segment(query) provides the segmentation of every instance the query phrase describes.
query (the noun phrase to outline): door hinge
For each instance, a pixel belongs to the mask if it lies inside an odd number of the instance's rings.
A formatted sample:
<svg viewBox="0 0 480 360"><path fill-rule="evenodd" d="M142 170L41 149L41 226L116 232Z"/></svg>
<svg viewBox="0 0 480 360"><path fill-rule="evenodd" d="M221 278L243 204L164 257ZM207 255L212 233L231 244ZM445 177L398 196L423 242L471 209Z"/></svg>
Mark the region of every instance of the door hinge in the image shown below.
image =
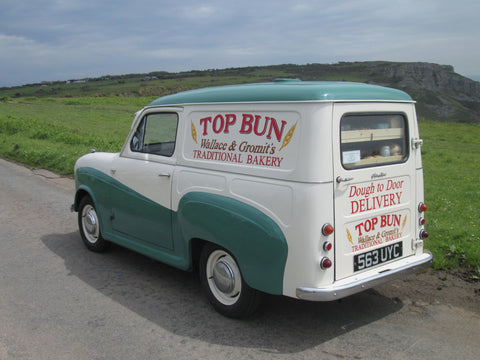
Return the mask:
<svg viewBox="0 0 480 360"><path fill-rule="evenodd" d="M422 146L423 144L423 139L412 139L412 148L415 149L416 149Z"/></svg>

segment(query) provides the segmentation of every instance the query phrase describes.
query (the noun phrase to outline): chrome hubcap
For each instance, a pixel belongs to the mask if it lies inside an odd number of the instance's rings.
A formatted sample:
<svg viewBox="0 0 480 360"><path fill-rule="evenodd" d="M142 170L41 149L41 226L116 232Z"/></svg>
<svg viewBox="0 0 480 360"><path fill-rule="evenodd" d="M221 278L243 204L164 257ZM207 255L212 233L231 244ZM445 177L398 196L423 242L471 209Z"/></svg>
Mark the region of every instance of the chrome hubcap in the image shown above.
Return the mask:
<svg viewBox="0 0 480 360"><path fill-rule="evenodd" d="M96 243L99 237L99 233L98 218L95 209L92 205L88 204L83 208L82 215L82 222L83 232L87 241L93 244Z"/></svg>
<svg viewBox="0 0 480 360"><path fill-rule="evenodd" d="M91 234L95 234L97 225L96 221L95 214L92 213L92 211L90 211L86 214L85 219L85 227L88 233Z"/></svg>
<svg viewBox="0 0 480 360"><path fill-rule="evenodd" d="M214 250L209 256L205 269L210 290L217 300L221 303L228 306L235 304L238 300L241 294L242 284L242 277L238 266L234 258L228 253L222 250Z"/></svg>
<svg viewBox="0 0 480 360"><path fill-rule="evenodd" d="M228 263L220 260L215 266L213 270L213 279L217 287L221 292L226 293L231 293L235 286L235 279L234 274Z"/></svg>

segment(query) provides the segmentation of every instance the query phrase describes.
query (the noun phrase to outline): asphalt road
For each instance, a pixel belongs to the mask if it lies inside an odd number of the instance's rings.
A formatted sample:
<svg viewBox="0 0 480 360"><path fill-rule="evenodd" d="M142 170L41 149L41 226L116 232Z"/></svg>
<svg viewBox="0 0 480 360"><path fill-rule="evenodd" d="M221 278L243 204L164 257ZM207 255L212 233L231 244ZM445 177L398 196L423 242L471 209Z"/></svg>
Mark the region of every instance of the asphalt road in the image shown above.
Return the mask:
<svg viewBox="0 0 480 360"><path fill-rule="evenodd" d="M0 160L0 359L89 359L300 359L478 359L480 355L480 318L477 314L458 307L430 304L419 306L373 289L335 303L309 303L281 297L268 297L256 317L250 320L240 321L224 318L213 310L202 293L197 275L180 271L116 246L106 254L95 254L84 248L77 230L76 214L69 211L74 192L72 180L59 178L45 171L34 171Z"/></svg>

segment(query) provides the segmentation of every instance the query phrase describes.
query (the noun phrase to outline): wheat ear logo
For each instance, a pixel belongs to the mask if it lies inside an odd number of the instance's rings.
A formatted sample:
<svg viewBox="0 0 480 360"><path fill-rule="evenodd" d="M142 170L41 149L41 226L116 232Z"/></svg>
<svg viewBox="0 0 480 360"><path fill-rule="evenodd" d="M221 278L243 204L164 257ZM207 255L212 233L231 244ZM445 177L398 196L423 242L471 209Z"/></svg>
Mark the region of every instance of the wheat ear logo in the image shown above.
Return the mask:
<svg viewBox="0 0 480 360"><path fill-rule="evenodd" d="M349 230L347 229L346 228L347 236L347 237L350 243L353 245L352 236Z"/></svg>
<svg viewBox="0 0 480 360"><path fill-rule="evenodd" d="M195 127L193 123L193 121L191 121L191 131L192 139L196 142L194 143L198 143L197 140L197 133Z"/></svg>
<svg viewBox="0 0 480 360"><path fill-rule="evenodd" d="M279 150L279 151L281 150L289 144L293 136L297 124L296 122L288 132L285 137L282 143L282 145Z"/></svg>

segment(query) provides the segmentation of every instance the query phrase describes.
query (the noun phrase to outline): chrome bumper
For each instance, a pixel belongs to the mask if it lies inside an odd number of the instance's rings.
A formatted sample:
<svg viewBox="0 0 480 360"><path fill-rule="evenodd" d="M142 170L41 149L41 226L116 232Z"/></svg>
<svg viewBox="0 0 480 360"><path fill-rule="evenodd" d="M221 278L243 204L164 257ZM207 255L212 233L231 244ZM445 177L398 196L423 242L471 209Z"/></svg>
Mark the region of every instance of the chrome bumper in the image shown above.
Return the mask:
<svg viewBox="0 0 480 360"><path fill-rule="evenodd" d="M403 259L391 264L396 266L388 269L382 268L378 270L371 270L362 274L338 281L331 285L320 288L300 287L296 288L296 296L300 299L314 301L331 301L340 299L392 280L410 273L414 273L426 268L430 267L433 257L430 252L424 252L420 257L414 256Z"/></svg>

